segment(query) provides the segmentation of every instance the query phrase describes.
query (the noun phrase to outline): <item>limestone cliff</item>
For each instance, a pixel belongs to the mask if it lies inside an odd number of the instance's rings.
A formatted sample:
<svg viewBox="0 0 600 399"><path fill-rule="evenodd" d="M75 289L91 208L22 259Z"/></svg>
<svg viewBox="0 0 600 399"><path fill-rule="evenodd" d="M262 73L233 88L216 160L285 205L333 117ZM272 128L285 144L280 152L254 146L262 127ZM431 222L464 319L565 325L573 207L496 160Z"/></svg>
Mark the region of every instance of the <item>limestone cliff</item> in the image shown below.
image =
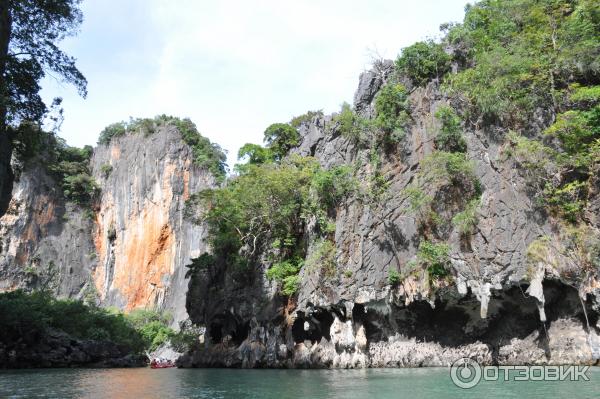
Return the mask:
<svg viewBox="0 0 600 399"><path fill-rule="evenodd" d="M93 152L92 169L101 187L101 196L96 214L93 239L98 259L93 275L93 280L102 304L113 305L126 310L143 307L154 307L171 310L176 320L183 320L187 318L185 311L185 296L187 286L185 265L194 257L205 251L202 226L194 225L183 217L185 202L191 193L199 191L214 184L212 175L193 164L190 150L174 127L168 127L148 136L130 135L113 140L109 145L101 145Z"/></svg>
<svg viewBox="0 0 600 399"><path fill-rule="evenodd" d="M182 366L269 367L363 367L444 366L465 355L486 364L594 363L598 357L598 283L595 276L576 285L556 269L578 266L564 257L553 264L543 260L533 265L527 254L531 243L543 236L557 244L553 248L560 248L560 233L549 217L534 203L523 175L513 159L505 155L507 142L496 135L492 128L466 127L467 157L475 163L475 171L482 190L476 229L467 241L449 222L437 227L450 248L453 283L433 286L430 281L409 276L399 284L393 284L388 277L390 269L405 270L417 251L420 233L415 214L410 212L404 189L416 180L423 160L434 148L434 138L440 128L434 112L449 101L435 81L410 91L411 125L398 151L382 155L381 172L388 184L388 195L384 202L374 207L353 197L336 209L335 224L336 269L334 277L303 267L297 300L285 301L265 277L266 264L239 282L230 272L214 276L200 274L189 283L188 310L193 320L207 327L206 347L179 359ZM339 133L339 127L331 117L318 115L300 127L302 141L293 153L314 157L325 167L340 165L358 165L357 175L363 183L372 174L369 148L361 148ZM392 63L383 62L361 76L353 108L362 116L372 118L375 96L393 71ZM438 213L452 212L453 204L465 193L447 187L434 193L433 203ZM539 132L554 116L546 115L531 124Z"/></svg>
<svg viewBox="0 0 600 399"><path fill-rule="evenodd" d="M190 192L197 192L216 183L211 173L193 163L192 151L176 128L166 124L150 135L131 133L114 139L107 145L99 145L94 151L89 168L100 189L100 196L88 207L76 205L66 200L60 185L48 170L42 157L29 160L17 168L22 169L15 180L8 212L0 220L0 290L21 288L50 288L60 296L95 300L103 306L115 306L121 309L154 308L172 312L175 322L186 319L185 296L187 288L185 263L205 250L203 246L203 228L183 219L183 209Z"/></svg>

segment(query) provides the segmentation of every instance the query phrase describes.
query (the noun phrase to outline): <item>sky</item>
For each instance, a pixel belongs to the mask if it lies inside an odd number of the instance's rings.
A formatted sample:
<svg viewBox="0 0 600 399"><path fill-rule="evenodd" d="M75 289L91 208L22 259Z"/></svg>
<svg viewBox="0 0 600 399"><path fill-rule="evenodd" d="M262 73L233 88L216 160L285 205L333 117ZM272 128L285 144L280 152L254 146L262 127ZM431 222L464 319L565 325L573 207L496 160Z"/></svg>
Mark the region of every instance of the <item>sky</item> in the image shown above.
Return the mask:
<svg viewBox="0 0 600 399"><path fill-rule="evenodd" d="M49 77L43 81L42 95L49 105L53 97L62 97L65 117L60 134L72 146L94 145L101 130L111 123L135 117L152 117L162 113L192 119L201 133L227 150L229 165L235 163L238 149L247 142L262 143L263 132L271 123L284 122L309 110L337 111L343 102L351 103L360 72L368 69L374 58L396 58L402 48L420 40L439 37L439 25L444 22L461 21L467 0L219 0L83 0L84 21L77 36L67 38L59 46L77 59L77 65L88 80L88 97L80 98L73 87Z"/></svg>

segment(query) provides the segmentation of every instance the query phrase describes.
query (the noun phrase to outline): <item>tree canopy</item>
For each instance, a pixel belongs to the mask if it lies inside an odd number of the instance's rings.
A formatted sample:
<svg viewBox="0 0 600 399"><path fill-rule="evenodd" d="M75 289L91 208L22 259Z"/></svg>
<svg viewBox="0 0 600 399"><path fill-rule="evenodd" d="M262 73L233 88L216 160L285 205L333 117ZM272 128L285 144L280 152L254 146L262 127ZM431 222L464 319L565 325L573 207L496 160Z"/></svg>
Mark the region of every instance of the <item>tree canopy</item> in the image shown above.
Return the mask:
<svg viewBox="0 0 600 399"><path fill-rule="evenodd" d="M58 43L66 37L76 34L83 17L79 7L81 0L2 0L0 4L0 216L4 214L10 200L13 177L10 162L12 151L12 128L25 121L40 123L49 110L40 95L40 82L47 74L73 85L84 98L87 94L87 80L75 65L75 59L64 52L58 47Z"/></svg>

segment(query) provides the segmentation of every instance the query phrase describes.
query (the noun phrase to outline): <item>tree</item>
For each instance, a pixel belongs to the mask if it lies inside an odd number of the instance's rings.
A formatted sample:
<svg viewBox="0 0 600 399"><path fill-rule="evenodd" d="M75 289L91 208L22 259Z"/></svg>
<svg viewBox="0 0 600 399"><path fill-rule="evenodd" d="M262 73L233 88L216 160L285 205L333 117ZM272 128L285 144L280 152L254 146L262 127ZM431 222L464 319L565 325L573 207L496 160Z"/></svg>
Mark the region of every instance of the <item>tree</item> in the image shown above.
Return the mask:
<svg viewBox="0 0 600 399"><path fill-rule="evenodd" d="M300 143L300 136L297 130L288 124L282 123L276 123L269 126L264 133L264 141L266 145L272 152L275 160L279 161L288 153L290 149L299 145Z"/></svg>
<svg viewBox="0 0 600 399"><path fill-rule="evenodd" d="M53 73L75 86L81 96L86 97L87 80L75 65L75 59L64 53L56 44L64 38L75 34L82 21L82 14L79 8L80 0L0 0L0 216L5 213L11 195L13 178L10 163L12 152L12 128L25 121L40 122L48 110L39 93L41 80L47 73Z"/></svg>
<svg viewBox="0 0 600 399"><path fill-rule="evenodd" d="M431 41L424 41L415 43L411 46L404 48L396 63L397 68L408 76L416 86L423 86L429 81L435 78L441 78L450 68L450 63L451 57L446 53L441 45Z"/></svg>

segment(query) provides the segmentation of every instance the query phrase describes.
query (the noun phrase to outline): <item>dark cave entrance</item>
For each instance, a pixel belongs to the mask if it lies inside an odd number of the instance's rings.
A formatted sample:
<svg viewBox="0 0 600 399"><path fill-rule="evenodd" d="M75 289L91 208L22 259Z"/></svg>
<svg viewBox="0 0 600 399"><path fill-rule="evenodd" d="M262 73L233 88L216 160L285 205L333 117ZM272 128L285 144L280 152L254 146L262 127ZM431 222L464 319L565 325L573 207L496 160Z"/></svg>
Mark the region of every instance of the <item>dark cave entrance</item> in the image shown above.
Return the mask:
<svg viewBox="0 0 600 399"><path fill-rule="evenodd" d="M330 332L330 328L333 322L334 318L329 310L322 308L318 308L308 316L302 311L297 312L297 317L292 326L292 334L295 344L309 340L313 343L319 342L324 337L327 341L331 340Z"/></svg>

